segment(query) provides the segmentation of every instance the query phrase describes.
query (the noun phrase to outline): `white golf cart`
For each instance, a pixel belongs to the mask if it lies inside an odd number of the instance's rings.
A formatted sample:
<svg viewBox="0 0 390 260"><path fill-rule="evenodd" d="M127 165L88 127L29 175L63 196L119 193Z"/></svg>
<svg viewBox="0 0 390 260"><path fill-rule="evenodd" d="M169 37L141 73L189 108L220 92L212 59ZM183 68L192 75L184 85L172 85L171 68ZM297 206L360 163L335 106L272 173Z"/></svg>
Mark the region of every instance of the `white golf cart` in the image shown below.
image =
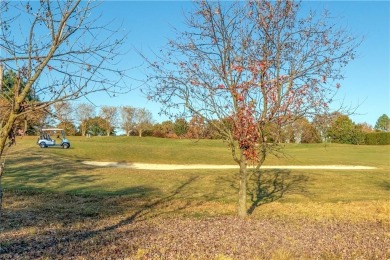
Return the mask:
<svg viewBox="0 0 390 260"><path fill-rule="evenodd" d="M40 133L40 137L38 139L37 143L41 148L52 147L56 147L54 146L65 148L63 149L67 149L70 147L70 143L68 139L65 137L65 133L64 129L56 128L49 128L45 129L41 129ZM51 137L55 137L56 139L60 139L56 144L56 140L51 138Z"/></svg>

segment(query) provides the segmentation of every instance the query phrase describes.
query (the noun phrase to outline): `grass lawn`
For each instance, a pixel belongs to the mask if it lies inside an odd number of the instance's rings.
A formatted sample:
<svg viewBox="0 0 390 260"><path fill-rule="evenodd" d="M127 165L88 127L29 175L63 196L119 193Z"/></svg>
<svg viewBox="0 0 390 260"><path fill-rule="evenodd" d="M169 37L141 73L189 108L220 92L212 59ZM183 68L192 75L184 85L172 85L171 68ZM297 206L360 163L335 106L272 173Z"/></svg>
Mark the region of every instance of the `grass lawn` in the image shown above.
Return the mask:
<svg viewBox="0 0 390 260"><path fill-rule="evenodd" d="M40 152L42 154L54 154L78 160L90 160L132 162L158 163L211 164L233 164L230 152L226 144L219 140L202 140L196 141L184 139L176 140L159 138L119 137L95 137L91 138L77 137L71 137L72 146L70 150L56 149L51 149ZM333 144L289 144L284 147L284 153L281 159L271 155L267 159L265 165L281 165L285 164L298 165L324 165L333 164L364 165L382 167L389 167L390 163L390 146L357 146ZM34 136L20 142L20 149L37 147Z"/></svg>
<svg viewBox="0 0 390 260"><path fill-rule="evenodd" d="M71 149L52 148L42 149L35 144L35 136L18 139L7 159L6 174L2 180L5 189L4 214L0 227L0 258L82 258L178 259L271 259L317 258L322 259L362 258L385 259L390 257L390 202L390 146L358 146L333 144L285 145L283 158L269 157L265 165L361 165L378 167L374 170L265 170L253 175L250 182L248 206L252 215L246 220L235 219L235 206L237 194L237 181L234 170L191 170L159 171L97 167L80 164L84 160L180 164L234 164L226 144L218 140L202 140L198 141L129 137L95 137L91 138L71 137Z"/></svg>

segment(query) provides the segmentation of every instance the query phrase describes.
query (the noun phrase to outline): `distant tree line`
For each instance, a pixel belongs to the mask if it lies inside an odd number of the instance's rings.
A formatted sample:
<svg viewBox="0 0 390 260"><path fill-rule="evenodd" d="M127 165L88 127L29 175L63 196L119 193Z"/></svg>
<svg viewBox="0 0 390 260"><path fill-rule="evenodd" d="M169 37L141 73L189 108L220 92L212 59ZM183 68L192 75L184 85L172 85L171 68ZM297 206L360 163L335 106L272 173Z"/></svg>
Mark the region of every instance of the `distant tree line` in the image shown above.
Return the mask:
<svg viewBox="0 0 390 260"><path fill-rule="evenodd" d="M86 136L90 135L95 136L107 136L118 135L118 130L122 130L126 136L135 135L144 136L144 133L151 130L153 126L153 122L152 113L148 110L144 108L138 108L130 106L122 106L118 107L114 106L101 106L99 109L91 103L81 103L77 104L67 103L58 103L53 108L53 116L50 118L49 125L53 125L65 129L68 135L75 135Z"/></svg>
<svg viewBox="0 0 390 260"><path fill-rule="evenodd" d="M150 136L164 138L213 139L221 139L220 133L215 129L215 125L222 124L227 125L232 124L227 117L220 122L216 120L207 123L200 117L194 116L190 119L180 118L173 121L169 120L157 123L154 122L152 114L148 109L129 106L103 106L99 108L89 103L57 103L46 113L39 113L19 121L17 126L28 134L34 134L40 128L47 126L63 127L68 135L90 136L111 136L120 134L128 136ZM289 143L316 143L327 142L349 144L390 144L390 118L385 114L379 117L374 127L366 123L355 124L347 115L336 112L328 115L317 115L310 121L305 118L299 118L291 124L281 128L276 125L269 124L265 129L265 135L270 142Z"/></svg>

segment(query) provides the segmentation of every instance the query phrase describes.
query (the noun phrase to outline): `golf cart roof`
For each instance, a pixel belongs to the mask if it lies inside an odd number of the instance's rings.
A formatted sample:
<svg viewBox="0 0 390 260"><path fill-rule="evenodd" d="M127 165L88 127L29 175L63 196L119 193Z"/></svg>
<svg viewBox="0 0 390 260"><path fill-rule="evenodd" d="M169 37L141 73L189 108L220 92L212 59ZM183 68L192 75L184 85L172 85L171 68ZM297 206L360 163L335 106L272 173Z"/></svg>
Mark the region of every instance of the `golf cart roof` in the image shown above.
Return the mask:
<svg viewBox="0 0 390 260"><path fill-rule="evenodd" d="M40 130L42 131L62 131L65 129L59 128L46 128L44 129Z"/></svg>

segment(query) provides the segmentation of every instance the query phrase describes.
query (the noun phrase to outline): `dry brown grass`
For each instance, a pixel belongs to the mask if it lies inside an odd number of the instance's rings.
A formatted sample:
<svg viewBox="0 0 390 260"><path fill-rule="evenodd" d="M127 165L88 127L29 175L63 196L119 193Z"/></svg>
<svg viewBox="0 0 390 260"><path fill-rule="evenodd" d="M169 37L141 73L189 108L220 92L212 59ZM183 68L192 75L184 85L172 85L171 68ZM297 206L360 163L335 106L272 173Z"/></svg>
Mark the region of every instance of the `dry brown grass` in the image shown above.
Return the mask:
<svg viewBox="0 0 390 260"><path fill-rule="evenodd" d="M217 204L204 202L200 205L193 202L177 201L169 198L152 201L144 201L129 197L85 197L55 194L39 194L20 192L7 192L5 198L7 202L4 218L0 226L0 259L7 259L225 259L387 259L390 255L390 223L383 220L356 219L352 221L340 220L325 217L317 219L296 213L293 217L274 217L266 212L272 208L265 209L265 214L257 214L245 220L235 218L228 212L233 209L228 207L226 216L220 213L208 217L192 215L188 216L195 209L211 209ZM220 206L215 209L220 210Z"/></svg>

